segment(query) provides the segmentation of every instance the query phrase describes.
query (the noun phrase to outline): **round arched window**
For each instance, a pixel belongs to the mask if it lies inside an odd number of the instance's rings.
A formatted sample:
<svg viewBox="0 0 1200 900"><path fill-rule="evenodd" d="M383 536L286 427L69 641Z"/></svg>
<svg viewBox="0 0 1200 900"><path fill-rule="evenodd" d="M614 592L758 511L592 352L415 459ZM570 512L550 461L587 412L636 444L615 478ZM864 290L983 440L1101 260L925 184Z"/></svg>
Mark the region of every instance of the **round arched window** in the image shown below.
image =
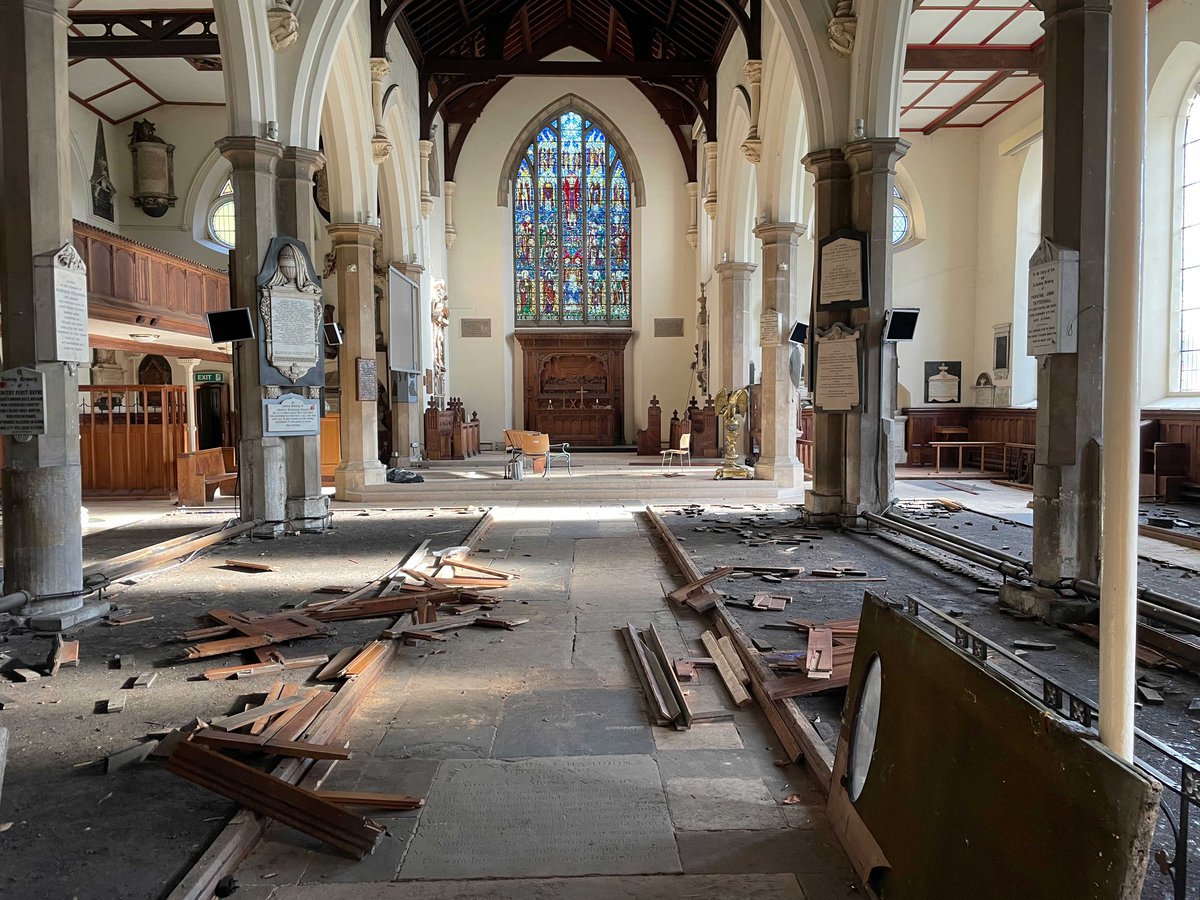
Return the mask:
<svg viewBox="0 0 1200 900"><path fill-rule="evenodd" d="M230 249L234 248L236 241L236 224L233 191L231 180L227 180L217 198L210 207L208 221L208 228L211 238L216 242Z"/></svg>
<svg viewBox="0 0 1200 900"><path fill-rule="evenodd" d="M898 246L910 238L912 231L912 224L911 215L907 204L898 188L894 188L893 192L894 196L892 210L892 242L894 246Z"/></svg>

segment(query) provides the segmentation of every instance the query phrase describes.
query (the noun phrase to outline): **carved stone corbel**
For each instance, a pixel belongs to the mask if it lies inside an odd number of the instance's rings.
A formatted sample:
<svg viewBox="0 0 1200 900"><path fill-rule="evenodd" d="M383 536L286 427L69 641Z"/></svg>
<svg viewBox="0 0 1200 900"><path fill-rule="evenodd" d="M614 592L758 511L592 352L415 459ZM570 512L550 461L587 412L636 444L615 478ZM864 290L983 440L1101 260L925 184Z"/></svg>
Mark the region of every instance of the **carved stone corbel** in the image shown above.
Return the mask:
<svg viewBox="0 0 1200 900"><path fill-rule="evenodd" d="M828 37L831 49L840 55L847 57L852 55L856 36L857 20L854 0L838 0L835 10L828 27Z"/></svg>
<svg viewBox="0 0 1200 900"><path fill-rule="evenodd" d="M299 39L299 21L288 0L271 0L271 4L267 12L270 39L274 50L280 52L293 45Z"/></svg>

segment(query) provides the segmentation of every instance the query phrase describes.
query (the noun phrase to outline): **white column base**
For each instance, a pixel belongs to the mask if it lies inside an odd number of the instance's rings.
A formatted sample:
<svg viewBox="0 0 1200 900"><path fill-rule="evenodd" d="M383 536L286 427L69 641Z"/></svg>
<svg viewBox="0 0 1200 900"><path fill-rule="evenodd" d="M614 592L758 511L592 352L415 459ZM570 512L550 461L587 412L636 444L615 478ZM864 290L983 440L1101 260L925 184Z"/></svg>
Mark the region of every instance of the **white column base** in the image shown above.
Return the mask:
<svg viewBox="0 0 1200 900"><path fill-rule="evenodd" d="M791 489L804 486L804 471L803 466L797 459L783 459L760 459L755 465L755 480L771 481L778 487L782 489Z"/></svg>
<svg viewBox="0 0 1200 900"><path fill-rule="evenodd" d="M364 462L355 462L343 463L334 471L335 496L340 497L346 493L361 492L366 486L385 484L387 468L381 463L374 460L369 460Z"/></svg>

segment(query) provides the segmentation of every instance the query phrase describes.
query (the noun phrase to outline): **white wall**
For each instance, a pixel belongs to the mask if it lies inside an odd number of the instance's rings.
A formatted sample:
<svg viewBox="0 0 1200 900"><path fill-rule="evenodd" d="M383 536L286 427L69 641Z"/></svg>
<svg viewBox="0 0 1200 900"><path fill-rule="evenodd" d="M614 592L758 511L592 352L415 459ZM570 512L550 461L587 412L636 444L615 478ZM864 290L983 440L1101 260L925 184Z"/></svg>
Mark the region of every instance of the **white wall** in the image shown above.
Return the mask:
<svg viewBox="0 0 1200 900"><path fill-rule="evenodd" d="M633 336L626 349L626 440L634 440L634 429L645 425L645 410L653 392L665 408L682 407L688 395L695 330L695 254L685 239L688 219L685 167L674 140L654 108L639 91L625 80L516 78L506 85L486 107L465 143L456 171L457 195L454 202L458 239L449 255L451 322L449 344L450 391L480 413L484 440L501 438L501 429L520 425L522 397L521 350L514 336L512 219L510 206L497 206L497 189L505 157L520 131L536 113L567 93L575 93L605 113L629 140L644 176L647 202L633 209ZM654 338L653 318L682 317L686 326L684 338ZM460 338L461 318L492 318L492 338ZM588 59L576 51L562 51L554 59Z"/></svg>

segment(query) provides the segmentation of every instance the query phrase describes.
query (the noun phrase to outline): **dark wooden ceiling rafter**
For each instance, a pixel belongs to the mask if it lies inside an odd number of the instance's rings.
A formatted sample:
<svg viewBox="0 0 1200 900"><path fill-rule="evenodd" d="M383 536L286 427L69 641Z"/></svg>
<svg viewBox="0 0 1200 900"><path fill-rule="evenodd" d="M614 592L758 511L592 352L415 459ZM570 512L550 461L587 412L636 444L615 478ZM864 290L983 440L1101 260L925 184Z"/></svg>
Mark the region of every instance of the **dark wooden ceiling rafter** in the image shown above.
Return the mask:
<svg viewBox="0 0 1200 900"><path fill-rule="evenodd" d="M108 58L167 58L197 56L220 56L220 51L215 15L211 10L148 11L144 13L121 11L72 12L69 17L74 29L68 37L68 54L71 59Z"/></svg>
<svg viewBox="0 0 1200 900"><path fill-rule="evenodd" d="M761 58L762 0L469 0L371 0L375 27L373 47L384 47L391 28L397 27L417 64L421 138L429 138L436 116L458 127L445 133L446 177L451 180L466 138L486 105L512 77L626 78L655 106L678 146L690 181L697 177L693 125L699 118L707 134L716 134L716 71L733 35L743 33L750 58ZM545 57L570 46L593 56L596 62L550 60Z"/></svg>

